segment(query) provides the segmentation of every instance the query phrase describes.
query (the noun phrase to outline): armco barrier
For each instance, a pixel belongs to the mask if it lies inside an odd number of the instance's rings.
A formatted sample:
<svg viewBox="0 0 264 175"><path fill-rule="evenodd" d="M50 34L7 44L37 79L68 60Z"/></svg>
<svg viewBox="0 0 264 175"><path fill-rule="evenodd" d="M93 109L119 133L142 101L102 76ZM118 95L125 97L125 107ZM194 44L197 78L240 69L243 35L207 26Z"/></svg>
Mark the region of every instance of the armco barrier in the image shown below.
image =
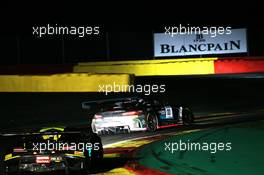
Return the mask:
<svg viewBox="0 0 264 175"><path fill-rule="evenodd" d="M99 85L104 85L116 83L114 84L118 85L124 85L131 84L133 79L132 75L124 74L91 74L85 73L79 74L73 73L75 74L65 74L43 75L36 75L32 76L28 75L4 75L0 76L0 92L97 92L100 90Z"/></svg>
<svg viewBox="0 0 264 175"><path fill-rule="evenodd" d="M264 72L264 58L246 58L248 59L242 58L224 58L226 59L221 59L215 60L214 64L215 74L232 73L240 73L257 72Z"/></svg>
<svg viewBox="0 0 264 175"><path fill-rule="evenodd" d="M78 72L105 73L118 73L133 74L137 76L142 76L165 75L180 75L203 74L214 74L214 61L218 58L190 58L188 59L173 59L151 60L144 60L122 61L98 62L83 63L79 63L78 65L73 67L74 72Z"/></svg>

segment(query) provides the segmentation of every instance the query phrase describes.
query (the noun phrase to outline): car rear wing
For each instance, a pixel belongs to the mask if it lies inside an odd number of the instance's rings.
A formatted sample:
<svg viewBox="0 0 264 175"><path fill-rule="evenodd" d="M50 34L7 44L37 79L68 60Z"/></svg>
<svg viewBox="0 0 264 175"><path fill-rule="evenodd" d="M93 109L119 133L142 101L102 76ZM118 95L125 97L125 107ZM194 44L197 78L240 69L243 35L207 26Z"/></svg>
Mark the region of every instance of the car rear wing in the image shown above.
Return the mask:
<svg viewBox="0 0 264 175"><path fill-rule="evenodd" d="M91 130L91 128L89 127L81 127L77 128L67 128L63 131L51 131L39 132L41 131L33 132L8 132L0 133L0 136L4 137L19 136L35 136L50 135L54 135L65 134L63 135L72 134L81 134L88 131L89 133Z"/></svg>
<svg viewBox="0 0 264 175"><path fill-rule="evenodd" d="M17 136L35 136L50 135L58 135L63 133L64 134L77 134L79 133L80 135L81 131L77 132L79 131L71 131L63 132L59 132L55 131L57 132L43 132L39 133L41 132L26 133L0 133L0 136L6 137Z"/></svg>
<svg viewBox="0 0 264 175"><path fill-rule="evenodd" d="M112 102L122 102L134 100L138 99L138 97L126 97L124 98L119 98L105 99L93 101L90 101L82 102L82 109L86 109L89 110L93 107L91 107L93 104L96 105L103 103Z"/></svg>

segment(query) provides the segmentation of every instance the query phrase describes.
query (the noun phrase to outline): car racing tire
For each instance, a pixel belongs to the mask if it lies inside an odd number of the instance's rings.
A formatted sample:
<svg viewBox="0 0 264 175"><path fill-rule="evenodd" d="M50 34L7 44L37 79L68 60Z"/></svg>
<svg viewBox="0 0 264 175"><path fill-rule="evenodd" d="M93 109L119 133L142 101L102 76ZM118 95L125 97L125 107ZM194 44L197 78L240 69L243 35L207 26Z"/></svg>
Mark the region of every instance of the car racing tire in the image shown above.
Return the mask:
<svg viewBox="0 0 264 175"><path fill-rule="evenodd" d="M94 123L92 123L91 126L92 130L94 133L98 133L96 129L96 127Z"/></svg>
<svg viewBox="0 0 264 175"><path fill-rule="evenodd" d="M65 173L63 174L68 175L70 174L69 168L67 166L65 169Z"/></svg>
<svg viewBox="0 0 264 175"><path fill-rule="evenodd" d="M91 137L90 143L101 143L97 146L99 146L99 150L97 151L92 151L92 157L88 157L86 154L87 158L86 156L84 164L84 169L82 174L92 173L100 168L101 163L103 159L103 146L100 137L97 136L97 134L93 133Z"/></svg>
<svg viewBox="0 0 264 175"><path fill-rule="evenodd" d="M93 172L91 171L92 169L92 160L87 158L88 159L84 159L86 160L82 163L84 163L84 167L82 171L81 170L81 174L87 174Z"/></svg>
<svg viewBox="0 0 264 175"><path fill-rule="evenodd" d="M2 166L1 169L1 173L4 175L12 175L19 174L19 172L17 172L17 167L16 170L12 170L12 173L10 173L9 169L11 168L7 165L0 165Z"/></svg>
<svg viewBox="0 0 264 175"><path fill-rule="evenodd" d="M158 123L157 118L154 114L149 113L147 116L147 131L154 132L157 130Z"/></svg>
<svg viewBox="0 0 264 175"><path fill-rule="evenodd" d="M128 127L123 129L123 133L126 134L130 133L131 131L129 125Z"/></svg>
<svg viewBox="0 0 264 175"><path fill-rule="evenodd" d="M103 158L103 151L99 151L101 152L95 157L87 158L84 163L84 169L82 173L82 174L93 173L99 169Z"/></svg>
<svg viewBox="0 0 264 175"><path fill-rule="evenodd" d="M194 119L194 117L192 111L188 108L184 108L183 111L183 115L182 120L183 118L183 124L185 125L189 125L193 123Z"/></svg>
<svg viewBox="0 0 264 175"><path fill-rule="evenodd" d="M3 165L1 165L1 174L5 175L9 175L8 170L7 172L7 167Z"/></svg>

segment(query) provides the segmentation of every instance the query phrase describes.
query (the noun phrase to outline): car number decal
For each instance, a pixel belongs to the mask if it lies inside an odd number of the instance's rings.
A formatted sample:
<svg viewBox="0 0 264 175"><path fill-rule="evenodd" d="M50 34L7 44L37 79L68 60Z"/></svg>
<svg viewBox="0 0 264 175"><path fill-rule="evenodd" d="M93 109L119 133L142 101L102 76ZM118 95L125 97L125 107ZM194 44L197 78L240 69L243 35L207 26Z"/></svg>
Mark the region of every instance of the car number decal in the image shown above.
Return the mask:
<svg viewBox="0 0 264 175"><path fill-rule="evenodd" d="M165 111L166 119L170 119L173 118L173 112L171 107L169 106L165 106Z"/></svg>

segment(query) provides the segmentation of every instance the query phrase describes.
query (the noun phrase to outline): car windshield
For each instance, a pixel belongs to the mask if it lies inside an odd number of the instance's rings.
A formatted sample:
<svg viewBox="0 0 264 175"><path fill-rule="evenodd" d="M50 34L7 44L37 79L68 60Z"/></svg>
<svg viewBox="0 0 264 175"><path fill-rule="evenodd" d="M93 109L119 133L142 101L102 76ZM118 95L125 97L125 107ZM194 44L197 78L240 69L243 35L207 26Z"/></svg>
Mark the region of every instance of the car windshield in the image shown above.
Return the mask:
<svg viewBox="0 0 264 175"><path fill-rule="evenodd" d="M109 111L122 110L134 110L136 107L136 103L134 102L129 101L125 102L118 102L110 103L106 103L99 105L101 106L100 109L101 112Z"/></svg>

